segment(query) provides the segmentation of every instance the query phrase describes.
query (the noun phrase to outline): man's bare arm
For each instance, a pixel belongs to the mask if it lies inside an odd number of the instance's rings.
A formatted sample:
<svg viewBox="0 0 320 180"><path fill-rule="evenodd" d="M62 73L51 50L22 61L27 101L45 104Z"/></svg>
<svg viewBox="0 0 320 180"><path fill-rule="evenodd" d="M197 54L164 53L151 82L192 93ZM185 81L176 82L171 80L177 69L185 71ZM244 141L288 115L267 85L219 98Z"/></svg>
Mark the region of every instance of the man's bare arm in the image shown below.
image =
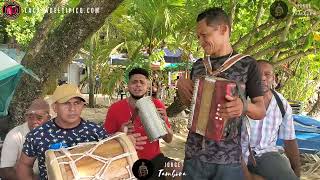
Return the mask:
<svg viewBox="0 0 320 180"><path fill-rule="evenodd" d="M295 174L299 177L300 177L301 164L300 159L300 155L296 139L292 140L284 140L284 147L286 155L289 159L291 166Z"/></svg>
<svg viewBox="0 0 320 180"><path fill-rule="evenodd" d="M165 135L161 138L167 143L171 143L173 138L173 132L171 128L169 128L166 124L165 127L166 125L166 129L168 133L168 134Z"/></svg>
<svg viewBox="0 0 320 180"><path fill-rule="evenodd" d="M16 168L16 172L18 179L19 180L33 180L34 176L33 171L33 166L34 162L36 159L36 157L30 157L28 156L24 153L22 153L20 158L17 164Z"/></svg>
<svg viewBox="0 0 320 180"><path fill-rule="evenodd" d="M163 120L166 130L168 133L161 138L167 143L170 143L172 141L173 137L173 133L172 129L168 127L168 125L164 122L167 120L168 120L166 109L162 108L157 108L158 111L161 116L161 117Z"/></svg>
<svg viewBox="0 0 320 180"><path fill-rule="evenodd" d="M173 117L175 116L188 107L190 107L191 100L193 91L193 81L188 79L179 79L178 83L177 84L176 97L174 101L167 109L167 113L168 117Z"/></svg>
<svg viewBox="0 0 320 180"><path fill-rule="evenodd" d="M263 96L259 96L251 99L251 103L248 103L248 108L246 114L248 116L252 119L257 119L259 120L264 118L266 114L266 110L264 102Z"/></svg>
<svg viewBox="0 0 320 180"><path fill-rule="evenodd" d="M0 168L0 177L7 180L17 180L16 171L14 167L6 167L4 168Z"/></svg>

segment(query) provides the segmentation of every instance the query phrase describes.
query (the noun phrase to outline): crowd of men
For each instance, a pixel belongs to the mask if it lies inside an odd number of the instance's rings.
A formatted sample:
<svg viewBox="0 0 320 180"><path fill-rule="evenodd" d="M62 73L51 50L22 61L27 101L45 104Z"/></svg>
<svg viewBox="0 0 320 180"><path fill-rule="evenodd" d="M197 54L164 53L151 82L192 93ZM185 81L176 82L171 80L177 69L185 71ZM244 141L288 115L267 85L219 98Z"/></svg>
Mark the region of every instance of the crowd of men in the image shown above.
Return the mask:
<svg viewBox="0 0 320 180"><path fill-rule="evenodd" d="M3 144L1 160L0 177L4 179L15 179L26 180L39 179L44 180L48 178L45 163L45 151L55 144L60 143L70 147L82 142L98 141L118 132L124 132L129 136L136 149L139 158L149 160L155 166L151 179L162 179L169 178L159 175L159 171L175 172L183 172L183 176L174 178L180 178L188 180L218 180L251 179L255 178L254 174L266 180L289 180L300 179L300 162L292 115L292 110L286 99L272 88L275 76L272 64L265 60L256 60L248 55L217 76L245 84L244 94L249 100L244 100L239 97L226 95L227 102L221 106L218 112L223 120L230 120L236 125L228 131L229 136L221 141L211 140L197 133L189 131L185 148L185 158L181 167L167 167L168 163L177 163L174 159L167 157L161 152L159 140L151 141L147 138L147 134L139 116L136 112L136 101L147 95L150 84L150 76L147 70L139 68L135 68L130 71L127 91L131 95L114 103L109 107L103 127L82 118L81 113L85 107L86 101L77 86L70 84L63 84L57 87L50 99L51 104L40 98L33 101L25 114L25 123L12 129L7 135ZM224 62L238 53L232 47L230 42L231 30L230 18L222 8L210 8L198 14L196 32L200 45L209 59L212 69L218 69ZM168 108L180 112L189 106L193 95L194 80L208 73L202 58L193 63L190 79L180 78L177 84L177 97L174 103ZM154 96L152 100L164 122L167 134L161 137L166 143L172 143L173 134L163 102ZM275 144L278 138L284 140L285 154L280 154ZM50 106L55 113L55 117L50 117ZM246 128L246 123L250 123L250 129Z"/></svg>

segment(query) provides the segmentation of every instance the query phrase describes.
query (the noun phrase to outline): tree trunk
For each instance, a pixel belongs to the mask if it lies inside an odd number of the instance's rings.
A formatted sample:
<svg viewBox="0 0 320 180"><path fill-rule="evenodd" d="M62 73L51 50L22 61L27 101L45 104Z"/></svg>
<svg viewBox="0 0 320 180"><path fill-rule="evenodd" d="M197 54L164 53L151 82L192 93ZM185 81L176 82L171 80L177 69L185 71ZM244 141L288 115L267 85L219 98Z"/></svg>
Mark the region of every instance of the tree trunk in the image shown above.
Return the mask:
<svg viewBox="0 0 320 180"><path fill-rule="evenodd" d="M256 15L255 22L252 29L254 30L258 26L260 18L262 17L264 11L263 4L263 0L260 0L258 4L258 10ZM254 38L255 34L256 33L252 33L248 41L248 46L251 46L253 38Z"/></svg>
<svg viewBox="0 0 320 180"><path fill-rule="evenodd" d="M94 99L94 90L93 73L93 54L94 42L91 37L90 46L90 60L88 68L88 76L89 92L89 107L92 108L93 108L95 104Z"/></svg>
<svg viewBox="0 0 320 180"><path fill-rule="evenodd" d="M282 34L279 39L279 42L285 42L287 40L287 36L289 32L289 30L291 26L293 20L293 16L292 14L290 15L289 16L287 20L287 22ZM276 62L274 61L278 60L279 55L281 51L281 49L278 49L274 54L271 60L271 62Z"/></svg>
<svg viewBox="0 0 320 180"><path fill-rule="evenodd" d="M317 100L315 104L313 106L311 110L307 115L313 117L319 117L320 115L320 91L319 89L317 93L318 95Z"/></svg>
<svg viewBox="0 0 320 180"><path fill-rule="evenodd" d="M98 13L73 13L68 14L58 27L53 32L48 35L43 44L38 50L34 52L33 56L25 56L22 61L22 64L26 67L30 69L39 76L40 80L39 82L27 75L23 75L17 88L9 110L13 125L20 124L23 120L23 116L24 112L33 99L43 95L43 90L48 84L53 83L49 81L55 79L63 71L63 67L69 63L81 47L86 39L99 29L104 23L106 18L112 13L123 0L82 0L78 6L80 12L80 7L86 12L87 8L97 8ZM40 41L40 39L35 39L32 41ZM34 47L29 47L28 51ZM39 37L36 33L35 38Z"/></svg>
<svg viewBox="0 0 320 180"><path fill-rule="evenodd" d="M231 28L233 26L233 22L235 15L237 4L236 0L230 0L231 7L230 10L231 8L230 17L230 22Z"/></svg>

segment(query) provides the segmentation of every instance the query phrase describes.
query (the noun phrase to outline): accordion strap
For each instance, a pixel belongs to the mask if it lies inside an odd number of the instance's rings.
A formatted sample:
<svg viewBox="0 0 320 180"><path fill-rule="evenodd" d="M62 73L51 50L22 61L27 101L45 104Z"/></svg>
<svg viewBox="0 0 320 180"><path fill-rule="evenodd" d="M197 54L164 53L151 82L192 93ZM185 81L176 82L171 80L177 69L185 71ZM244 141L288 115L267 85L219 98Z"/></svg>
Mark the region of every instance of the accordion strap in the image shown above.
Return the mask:
<svg viewBox="0 0 320 180"><path fill-rule="evenodd" d="M243 118L244 124L245 128L244 126L246 132L248 136L247 139L248 137L248 142L247 147L249 152L248 161L249 163L250 161L255 168L257 165L255 158L254 153L251 147L250 143L250 139L251 133L250 134L251 129L250 122L249 123L249 119L246 115L242 115L244 116Z"/></svg>
<svg viewBox="0 0 320 180"><path fill-rule="evenodd" d="M215 76L222 72L226 71L228 69L233 65L242 59L248 56L249 55L237 54L228 58L217 70L213 71L212 72L212 68L210 60L210 56L204 60L203 59L203 63L206 69L207 73L211 76Z"/></svg>
<svg viewBox="0 0 320 180"><path fill-rule="evenodd" d="M228 69L236 63L242 59L248 56L249 55L237 54L235 55L234 55L226 60L218 69L213 72L212 73L213 76L215 76L221 73L222 72L226 71Z"/></svg>

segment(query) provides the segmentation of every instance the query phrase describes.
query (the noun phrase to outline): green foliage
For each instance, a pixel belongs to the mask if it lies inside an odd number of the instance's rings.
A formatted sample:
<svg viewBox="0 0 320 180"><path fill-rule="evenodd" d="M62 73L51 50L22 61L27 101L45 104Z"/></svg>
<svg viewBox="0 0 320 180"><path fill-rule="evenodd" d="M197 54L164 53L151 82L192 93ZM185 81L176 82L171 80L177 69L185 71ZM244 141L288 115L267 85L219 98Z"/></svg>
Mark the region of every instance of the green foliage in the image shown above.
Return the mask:
<svg viewBox="0 0 320 180"><path fill-rule="evenodd" d="M307 40L306 40L304 45L303 48L304 51L308 50L312 45L313 41L313 34L309 34L307 37Z"/></svg>
<svg viewBox="0 0 320 180"><path fill-rule="evenodd" d="M104 93L112 93L119 84L126 79L128 72L135 67L142 67L150 70L150 63L157 61L163 61L164 53L161 49L165 46L171 50L183 49L182 59L186 62L176 68L168 68L167 71L187 69L189 65L188 61L190 53L195 57L203 57L202 52L195 34L197 15L204 10L214 6L223 8L230 15L232 11L232 1L226 0L125 0L112 14L106 21L105 25L91 38L85 43L84 48L91 55L85 58L92 61L94 75L100 75ZM283 42L280 41L285 29L288 24L287 19L277 20L270 16L269 9L274 0L243 0L235 1L236 5L233 20L231 39L232 44L237 43L237 51L253 55L259 59L272 59L277 52L279 55L274 62L279 62L302 52L319 51L320 41L315 41L314 34L319 32L319 26L314 26L320 19L314 16L294 16L288 33ZM297 100L307 100L314 86L309 80L318 78L317 70L319 60L318 55L304 57L300 62L299 67L295 74L284 73L285 78L289 79L283 90L289 98L297 97ZM6 29L9 35L17 39L18 43L27 46L32 38L36 28L45 14L40 12L32 14L23 13L17 20L8 22ZM117 66L110 66L110 55L126 51L129 59L126 68ZM20 2L21 6L44 9L48 7L52 0L29 0ZM301 4L310 4L312 9L319 12L320 0L301 0ZM281 67L287 67L288 72L294 72L299 59L284 63ZM65 18L65 14L56 14L52 30ZM68 0L65 7L76 7L81 0ZM289 14L299 10L289 4ZM262 15L258 19L259 6L260 1L262 2ZM267 22L272 22L269 26L259 29L257 27ZM309 93L302 93L301 88L308 86ZM301 71L307 68L312 70L305 72Z"/></svg>
<svg viewBox="0 0 320 180"><path fill-rule="evenodd" d="M102 94L112 95L121 83L123 81L124 77L123 78L124 70L121 68L112 68L112 72L107 72L108 68L104 70L106 71L102 71L100 76L102 80Z"/></svg>
<svg viewBox="0 0 320 180"><path fill-rule="evenodd" d="M135 58L130 60L127 65L125 69L124 78L125 83L128 83L129 79L129 73L132 69L137 68L141 68L145 69L149 71L150 74L151 70L151 61L142 54L140 52Z"/></svg>
<svg viewBox="0 0 320 180"><path fill-rule="evenodd" d="M45 13L48 13L52 0L24 0L18 2L22 8L22 12L16 20L12 20L8 21L9 25L5 28L9 36L17 40L18 44L25 48L27 47L29 43L32 39L37 28L37 27L44 17ZM67 14L59 13L54 14L54 23L50 30L54 30L60 23L64 18ZM73 8L79 4L80 0L70 0L62 6L65 8ZM0 2L0 6L2 6L4 2Z"/></svg>
<svg viewBox="0 0 320 180"><path fill-rule="evenodd" d="M163 50L159 50L154 52L148 57L148 60L152 63L157 62L161 61L159 62L164 63L164 58L165 52Z"/></svg>
<svg viewBox="0 0 320 180"><path fill-rule="evenodd" d="M26 47L33 37L35 31L38 23L41 22L45 12L45 9L49 6L50 2L50 0L41 0L43 1L35 0L30 0L26 1L19 1L19 3L23 11L17 19L9 21L9 25L6 28L7 33L12 37L16 39L18 43L24 47ZM32 12L24 12L25 9L30 9L29 8L37 11ZM1 7L3 3L0 3Z"/></svg>
<svg viewBox="0 0 320 180"><path fill-rule="evenodd" d="M300 62L297 62L293 64L292 65L293 68L296 68L295 76L283 74L288 78L289 78L285 85L281 90L281 91L287 99L300 101L305 103L308 101L315 91L316 85L320 82L319 79L320 59L319 55L317 56L313 55L309 55L301 60Z"/></svg>
<svg viewBox="0 0 320 180"><path fill-rule="evenodd" d="M179 48L183 50L182 59L188 61L190 53L195 57L202 57L202 52L195 34L196 22L196 18L199 13L205 9L215 6L222 7L230 15L233 1L225 0L216 1L208 0L201 1L199 0L178 0L180 1L150 0L146 1L142 0L127 0L114 12L107 22L115 30L118 42L114 44L114 47L121 42L125 43L121 48L126 48L130 60L126 70L126 74L134 67L142 67L149 68L152 61L161 60L161 54L157 54L158 50L165 46L172 50ZM239 52L248 51L247 53L252 54L260 52L278 46L280 38L282 34L287 25L287 19L276 20L270 15L269 9L274 0L262 0L262 15L257 20L258 6L260 0L243 0L241 1L236 1L235 15L233 19L233 23L231 40L234 44L246 35L251 35L251 37L240 43L237 49ZM305 52L313 48L316 48L319 43L314 41L312 34L316 29L310 31L310 27L320 19L313 17L294 17L288 34L285 39L281 48L275 49L280 51L278 61L289 57L302 51ZM300 78L304 79L298 83L306 83L311 76L303 75L298 76L296 72L296 76L288 75L293 80L287 81L286 92L289 86ZM263 59L271 59L274 55L275 51L267 52L256 58ZM271 22L275 21L270 25L263 29L258 29L257 33L251 33L259 26L267 22ZM318 1L311 1L312 7L317 7ZM293 90L288 92L289 97L295 97ZM293 12L293 6L289 4L289 14ZM301 95L300 99L307 99L307 93ZM257 45L254 49L246 49L251 45ZM290 62L289 70L292 71L293 63ZM313 66L314 61L306 60L312 64L307 66ZM270 36L268 40L264 42L263 38ZM308 84L311 90L315 84ZM141 55L142 51L148 54L146 56ZM272 36L271 34L277 31L280 31ZM175 69L185 68L181 66ZM301 84L296 87L303 87ZM174 70L169 68L166 70ZM305 69L307 65L304 65Z"/></svg>
<svg viewBox="0 0 320 180"><path fill-rule="evenodd" d="M68 0L67 3L68 1L68 6L71 7L76 7L80 2L80 0Z"/></svg>

